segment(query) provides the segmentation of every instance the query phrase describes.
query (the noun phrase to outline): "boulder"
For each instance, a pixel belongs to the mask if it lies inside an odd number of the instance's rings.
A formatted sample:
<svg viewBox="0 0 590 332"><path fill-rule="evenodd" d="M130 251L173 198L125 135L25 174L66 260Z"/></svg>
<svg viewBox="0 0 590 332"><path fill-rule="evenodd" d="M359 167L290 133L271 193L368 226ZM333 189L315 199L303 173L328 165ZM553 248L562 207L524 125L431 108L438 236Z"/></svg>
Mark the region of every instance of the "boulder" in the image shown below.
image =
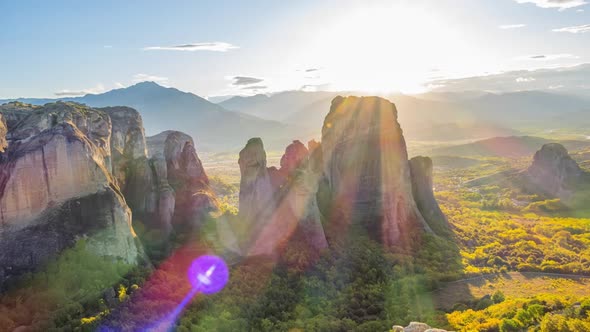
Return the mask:
<svg viewBox="0 0 590 332"><path fill-rule="evenodd" d="M410 169L412 185L412 192L418 208L425 220L433 231L438 235L443 236L448 236L450 231L448 221L439 206L434 196L433 187L433 161L428 157L419 156L410 159Z"/></svg>
<svg viewBox="0 0 590 332"><path fill-rule="evenodd" d="M397 117L397 111L394 104L384 99L376 97L339 97L333 99L329 114L325 118L322 130L322 146L323 169L330 200L327 233L328 237L335 240L344 236L351 227L363 230L373 239L390 248L409 249L414 247L423 232L431 232L430 228L418 210L412 194L412 186L406 144Z"/></svg>
<svg viewBox="0 0 590 332"><path fill-rule="evenodd" d="M424 332L432 328L428 325L424 323L416 322L411 322L408 326L404 328L404 332Z"/></svg>

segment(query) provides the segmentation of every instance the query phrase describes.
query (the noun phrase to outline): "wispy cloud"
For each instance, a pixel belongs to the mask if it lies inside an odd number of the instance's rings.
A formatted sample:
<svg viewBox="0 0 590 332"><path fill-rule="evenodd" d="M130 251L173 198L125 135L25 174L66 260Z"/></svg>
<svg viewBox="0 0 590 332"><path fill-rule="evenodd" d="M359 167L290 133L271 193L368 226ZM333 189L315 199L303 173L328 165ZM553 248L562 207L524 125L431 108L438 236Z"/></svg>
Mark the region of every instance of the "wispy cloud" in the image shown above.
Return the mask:
<svg viewBox="0 0 590 332"><path fill-rule="evenodd" d="M239 48L240 47L224 42L204 42L200 43L194 43L184 44L169 46L152 46L143 48L143 50L148 51L154 50L173 51L188 51L192 52L197 51L207 51L222 52L226 52L230 50Z"/></svg>
<svg viewBox="0 0 590 332"><path fill-rule="evenodd" d="M262 78L253 77L247 76L233 76L228 78L232 81L232 85L235 86L243 86L255 84L263 82L265 80Z"/></svg>
<svg viewBox="0 0 590 332"><path fill-rule="evenodd" d="M515 60L522 61L532 61L530 60L537 61L551 61L565 59L579 59L579 56L574 55L565 53L564 54L560 54L534 55L529 55L516 57Z"/></svg>
<svg viewBox="0 0 590 332"><path fill-rule="evenodd" d="M320 84L306 84L300 87L300 90L305 91L319 91L328 89L330 87L330 83L322 83Z"/></svg>
<svg viewBox="0 0 590 332"><path fill-rule="evenodd" d="M269 86L261 85L253 85L251 86L247 86L240 88L243 90L261 90L269 88L267 87Z"/></svg>
<svg viewBox="0 0 590 332"><path fill-rule="evenodd" d="M555 29L552 30L555 32L565 32L577 34L578 33L583 33L590 32L590 24L587 24L583 25L566 27Z"/></svg>
<svg viewBox="0 0 590 332"><path fill-rule="evenodd" d="M105 88L103 84L97 84L97 86L93 88L84 89L80 90L72 90L66 89L55 92L54 95L60 97L74 97L83 96L89 94L94 94L101 93L105 91Z"/></svg>
<svg viewBox="0 0 590 332"><path fill-rule="evenodd" d="M134 75L132 81L134 83L138 83L148 81L156 82L161 83L167 83L169 78L165 77L159 76L141 73Z"/></svg>
<svg viewBox="0 0 590 332"><path fill-rule="evenodd" d="M499 28L502 29L514 29L526 27L526 24L510 24L508 25L500 25Z"/></svg>
<svg viewBox="0 0 590 332"><path fill-rule="evenodd" d="M532 77L519 77L514 80L518 83L525 83L534 82L536 79Z"/></svg>
<svg viewBox="0 0 590 332"><path fill-rule="evenodd" d="M584 0L514 0L518 3L522 4L527 3L531 3L536 5L542 8L555 8L561 10L565 10L571 8L582 6L588 4L588 2Z"/></svg>

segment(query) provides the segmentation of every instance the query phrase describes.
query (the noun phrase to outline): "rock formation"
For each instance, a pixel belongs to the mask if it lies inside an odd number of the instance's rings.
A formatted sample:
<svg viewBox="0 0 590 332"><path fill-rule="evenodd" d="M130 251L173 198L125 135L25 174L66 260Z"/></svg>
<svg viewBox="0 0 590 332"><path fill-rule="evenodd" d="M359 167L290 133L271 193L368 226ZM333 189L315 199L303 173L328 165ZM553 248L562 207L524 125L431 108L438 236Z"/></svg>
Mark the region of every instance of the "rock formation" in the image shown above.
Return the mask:
<svg viewBox="0 0 590 332"><path fill-rule="evenodd" d="M330 241L345 239L350 232L362 231L371 238L390 248L405 250L414 249L424 232L435 232L439 235L448 236L448 224L434 197L432 189L432 160L422 157L409 162L405 142L397 118L397 111L394 105L387 100L376 97L336 97L324 122L321 144L310 140L308 149L298 140L288 146L280 162L281 168L266 167L266 155L261 139L253 137L240 153L239 163L241 172L239 217L248 234L245 246L249 255L274 253L289 241L302 242L317 251L327 247L326 235Z"/></svg>
<svg viewBox="0 0 590 332"><path fill-rule="evenodd" d="M309 163L310 154L307 148L301 142L296 140L286 148L285 152L280 161L280 170L272 167L267 170L271 185L270 197L271 201L271 210L266 206L259 206L255 215L262 216L264 225L261 232L255 234L256 238L249 254L272 254L285 247L288 243L318 252L328 246L321 222L321 215L317 204L316 195L318 188L318 173L314 172ZM258 189L266 191L265 171L260 168L257 174L261 175ZM250 192L240 190L240 198L252 199ZM266 165L266 158L259 160L259 165ZM257 152L263 145L256 144L250 147L255 147ZM266 156L263 149L257 156ZM244 153L245 160L248 153ZM241 166L247 163L240 163Z"/></svg>
<svg viewBox="0 0 590 332"><path fill-rule="evenodd" d="M48 260L57 256L61 251L74 245L79 238L86 238L86 248L99 255L112 257L135 265L142 259L142 250L135 240L135 234L131 225L131 212L110 172L111 162L110 138L112 125L109 116L105 113L79 104L58 102L36 107L15 103L0 106L0 113L6 118L8 146L0 158L0 286L7 280L26 272L33 271Z"/></svg>
<svg viewBox="0 0 590 332"><path fill-rule="evenodd" d="M330 113L326 116L322 130L322 153L327 189L331 196L330 201L327 234L331 240L344 236L350 227L364 229L371 238L382 243L387 247L409 249L419 238L421 232L432 231L418 210L412 194L412 186L406 146L397 117L397 111L395 105L384 99L376 97L336 97L332 102Z"/></svg>
<svg viewBox="0 0 590 332"><path fill-rule="evenodd" d="M247 143L245 147L240 151L238 163L240 168L241 177L239 199L239 212L240 222L247 226L245 242L241 247L249 248L252 243L258 238L257 234L261 233L264 227L272 222L273 214L275 210L276 204L273 187L267 166L266 154L262 140L259 138L252 138ZM251 254L258 254L257 250ZM270 243L270 247L274 246Z"/></svg>
<svg viewBox="0 0 590 332"><path fill-rule="evenodd" d="M183 133L175 131L166 131L157 135L147 138L147 142L151 165L153 172L153 177L155 192L155 206L149 210L157 213L160 226L164 228L174 226L178 228L194 228L199 226L202 219L206 214L217 210L217 202L212 190L209 185L209 181L201 162L195 150L193 139L189 136Z"/></svg>
<svg viewBox="0 0 590 332"><path fill-rule="evenodd" d="M425 220L433 231L438 235L443 236L448 236L450 231L448 221L439 206L434 196L433 187L433 163L430 157L417 156L410 160L410 169L412 185L412 192L418 208Z"/></svg>
<svg viewBox="0 0 590 332"><path fill-rule="evenodd" d="M446 330L433 328L428 325L424 323L416 322L411 322L408 326L404 327L399 325L394 325L391 330L391 331L396 332L447 332Z"/></svg>
<svg viewBox="0 0 590 332"><path fill-rule="evenodd" d="M0 113L0 153L4 152L8 145L8 143L6 139L6 135L8 130L7 128L7 124L5 119Z"/></svg>
<svg viewBox="0 0 590 332"><path fill-rule="evenodd" d="M584 173L575 161L569 155L567 150L562 145L555 143L550 143L542 146L540 150L535 153L534 159L532 164L525 173L526 178L530 184L529 190L542 193L547 195L559 197L565 199L569 198L573 193L573 188L577 185Z"/></svg>
<svg viewBox="0 0 590 332"><path fill-rule="evenodd" d="M142 119L138 111L128 107L108 107L99 109L110 116L112 124L111 144L112 172L127 202L134 214L135 219L149 219L155 210L156 200L156 190L151 168L147 156L147 148Z"/></svg>

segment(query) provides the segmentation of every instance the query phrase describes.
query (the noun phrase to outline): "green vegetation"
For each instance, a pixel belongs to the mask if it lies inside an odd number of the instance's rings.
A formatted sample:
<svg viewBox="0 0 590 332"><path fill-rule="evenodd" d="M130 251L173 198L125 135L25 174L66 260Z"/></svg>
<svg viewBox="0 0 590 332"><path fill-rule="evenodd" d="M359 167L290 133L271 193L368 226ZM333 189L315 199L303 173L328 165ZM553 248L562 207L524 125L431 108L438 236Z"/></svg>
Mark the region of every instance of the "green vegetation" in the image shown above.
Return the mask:
<svg viewBox="0 0 590 332"><path fill-rule="evenodd" d="M59 327L63 330L72 330L77 327L91 324L108 313L109 308L102 296L115 284L121 283L119 290L119 299L124 301L127 296L126 287L142 281L129 276L131 270L129 265L106 258L100 257L87 250L85 240L79 240L74 247L63 252L59 259L48 264L43 271L25 276L19 280L19 284L15 285L1 298L0 307L0 331L10 331L20 326L27 326L36 331L45 331Z"/></svg>
<svg viewBox="0 0 590 332"><path fill-rule="evenodd" d="M411 321L422 321L432 326L462 331L584 331L590 330L590 216L584 210L573 210L557 199L524 193L491 183L472 186L464 185L469 181L528 164L527 160L506 160L499 158L480 158L476 162L461 160L456 168L453 159L435 172L436 196L451 225L454 238L446 239L425 235L417 253L397 253L384 251L380 245L353 231L347 242L330 248L319 255L296 243L289 243L280 261L258 258L239 261L232 259L214 239L216 224L222 218L240 228L236 208L239 183L234 176L211 175L211 184L219 196L221 213L202 227L199 234L181 234L165 249L143 229L137 227L136 232L148 240L147 250L154 259L155 270L136 268L96 257L84 249L84 240L46 267L45 271L27 277L1 300L0 307L0 326L12 329L23 325L48 330L59 326L63 330L95 330L100 327L125 327L132 330L143 329L154 324L178 304L190 289L185 273L192 259L204 253L216 252L232 263L230 283L217 295L195 297L176 323L176 331L387 331L393 324L406 325Z"/></svg>

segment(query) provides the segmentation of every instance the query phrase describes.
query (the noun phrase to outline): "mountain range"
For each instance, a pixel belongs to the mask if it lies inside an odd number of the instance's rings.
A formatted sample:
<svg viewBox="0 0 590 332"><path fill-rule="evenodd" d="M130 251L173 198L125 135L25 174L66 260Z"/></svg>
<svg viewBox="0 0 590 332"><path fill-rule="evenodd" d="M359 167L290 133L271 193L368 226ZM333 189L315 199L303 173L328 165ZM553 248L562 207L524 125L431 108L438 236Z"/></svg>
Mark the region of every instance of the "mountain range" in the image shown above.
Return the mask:
<svg viewBox="0 0 590 332"><path fill-rule="evenodd" d="M167 88L152 82L143 82L126 88L112 90L101 94L90 94L80 97L62 98L58 100L78 102L93 107L120 106L127 106L138 110L141 114L145 126L146 134L151 136L170 129L185 132L193 137L197 146L201 150L231 150L239 148L247 139L256 136L264 137L270 146L283 146L305 130L294 126L241 113L228 111L219 105L210 102L194 94L180 91L174 88ZM53 99L22 98L17 101L38 105L56 101Z"/></svg>
<svg viewBox="0 0 590 332"><path fill-rule="evenodd" d="M280 149L293 139L305 141L321 136L320 128L332 99L338 95L360 94L356 92L293 91L224 98L217 104L195 94L161 86L153 82L142 82L126 88L117 89L99 94L89 94L81 97L61 98L59 100L82 103L92 107L127 106L137 109L142 115L147 135L154 135L168 129L183 131L194 137L198 149L202 151L236 151L250 137L261 137L269 149ZM453 93L443 93L431 92L419 95L388 94L382 95L396 104L400 123L407 139L411 141L472 141L494 137L533 134L559 127L576 130L578 135L589 135L583 131L590 125L590 100L581 97L538 91L527 91L498 94L479 91L466 91ZM13 100L40 105L58 100L51 99L18 98ZM12 100L0 100L1 104Z"/></svg>

